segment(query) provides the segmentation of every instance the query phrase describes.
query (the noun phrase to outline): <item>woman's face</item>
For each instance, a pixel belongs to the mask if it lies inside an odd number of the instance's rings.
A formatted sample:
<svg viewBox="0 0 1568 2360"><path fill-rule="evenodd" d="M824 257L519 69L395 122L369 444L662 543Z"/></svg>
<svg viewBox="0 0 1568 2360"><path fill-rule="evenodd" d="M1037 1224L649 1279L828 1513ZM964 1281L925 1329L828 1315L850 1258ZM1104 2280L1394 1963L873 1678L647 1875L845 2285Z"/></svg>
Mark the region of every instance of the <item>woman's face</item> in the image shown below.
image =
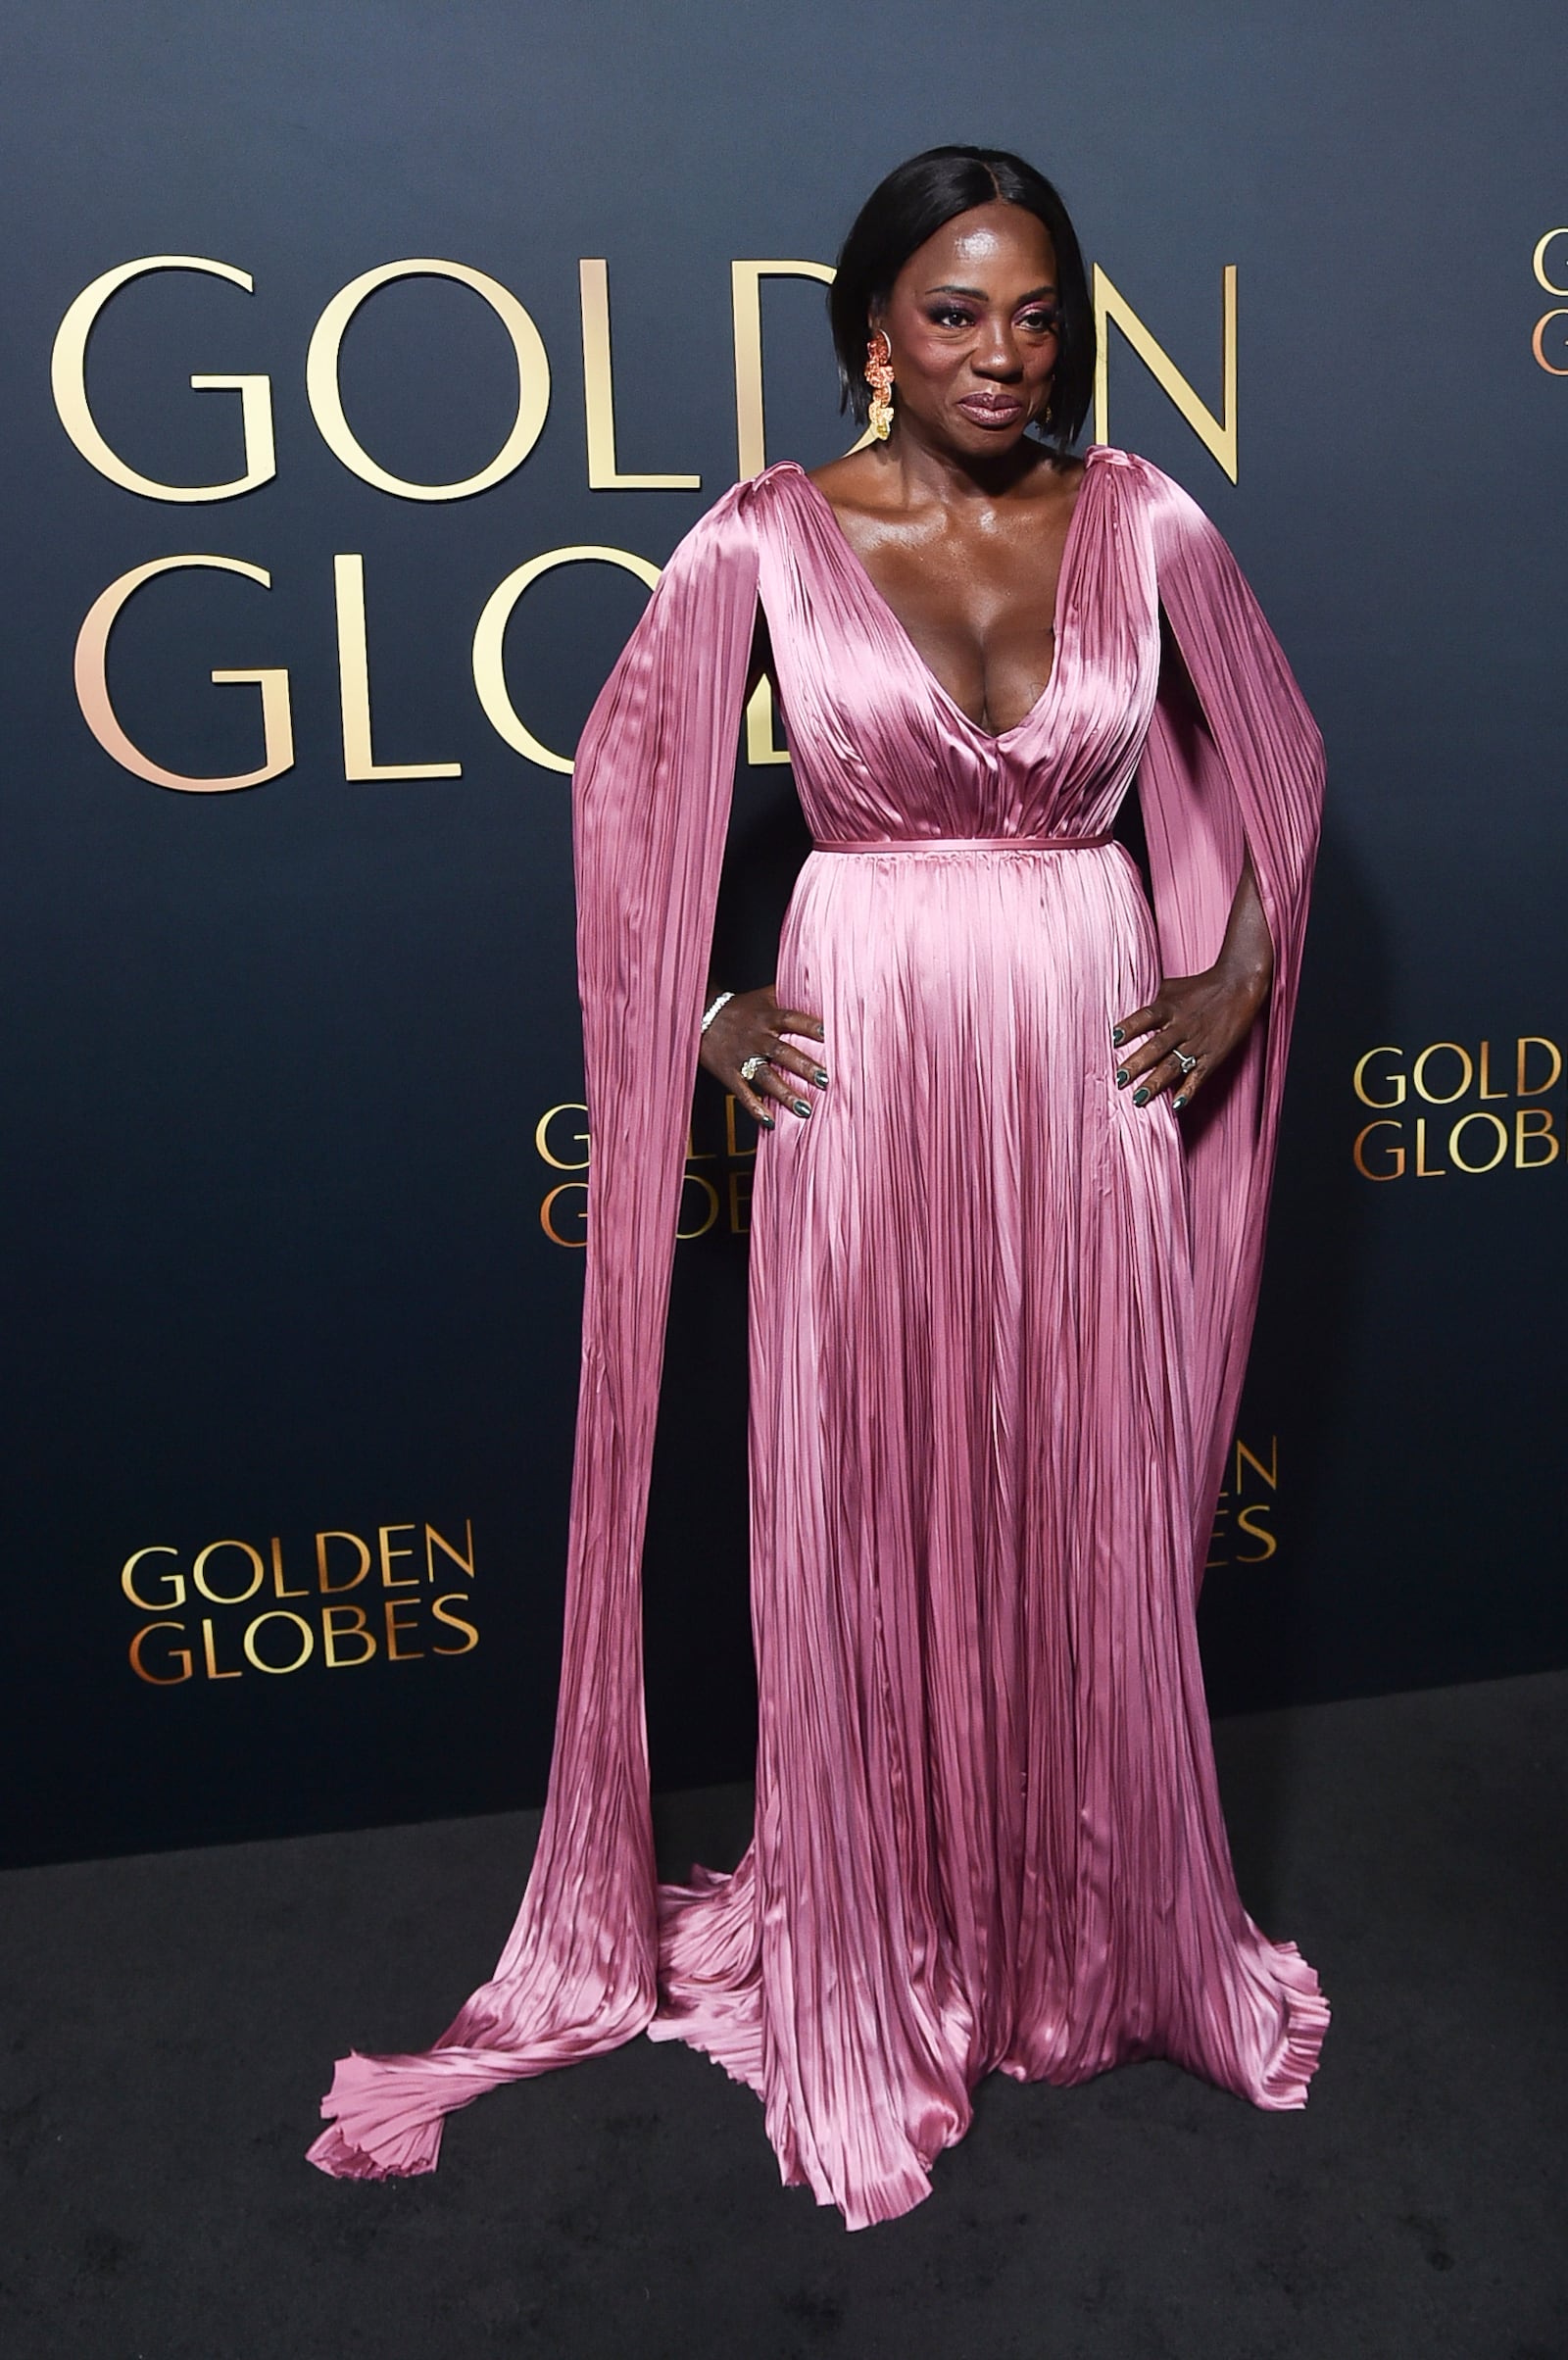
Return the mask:
<svg viewBox="0 0 1568 2360"><path fill-rule="evenodd" d="M1059 301L1054 244L1044 224L1030 211L999 200L956 216L910 256L896 279L885 310L871 319L892 343L895 417L924 440L969 457L1004 455L1047 406L1059 348Z"/></svg>

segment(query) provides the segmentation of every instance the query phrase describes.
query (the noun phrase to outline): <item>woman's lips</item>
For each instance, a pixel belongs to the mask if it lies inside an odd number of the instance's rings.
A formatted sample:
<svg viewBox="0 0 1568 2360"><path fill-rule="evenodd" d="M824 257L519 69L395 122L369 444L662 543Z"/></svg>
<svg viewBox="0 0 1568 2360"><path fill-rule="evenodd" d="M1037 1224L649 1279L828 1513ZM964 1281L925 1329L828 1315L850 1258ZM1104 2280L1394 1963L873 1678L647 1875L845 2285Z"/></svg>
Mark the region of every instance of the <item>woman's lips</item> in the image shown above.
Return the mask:
<svg viewBox="0 0 1568 2360"><path fill-rule="evenodd" d="M974 423L990 428L1000 428L1013 425L1024 414L1025 405L1016 397L999 394L974 394L960 400L956 407Z"/></svg>

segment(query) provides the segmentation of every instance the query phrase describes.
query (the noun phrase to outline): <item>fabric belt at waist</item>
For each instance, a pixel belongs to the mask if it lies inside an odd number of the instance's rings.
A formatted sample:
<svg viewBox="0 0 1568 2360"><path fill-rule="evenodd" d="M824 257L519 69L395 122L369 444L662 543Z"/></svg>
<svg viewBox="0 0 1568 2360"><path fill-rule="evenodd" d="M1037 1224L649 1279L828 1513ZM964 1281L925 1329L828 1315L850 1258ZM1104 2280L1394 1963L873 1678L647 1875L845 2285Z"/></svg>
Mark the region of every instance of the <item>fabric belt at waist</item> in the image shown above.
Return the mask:
<svg viewBox="0 0 1568 2360"><path fill-rule="evenodd" d="M1066 852L1103 849L1117 840L1110 833L1095 836L1027 836L931 837L912 839L817 840L811 849L819 853L851 855L920 852Z"/></svg>

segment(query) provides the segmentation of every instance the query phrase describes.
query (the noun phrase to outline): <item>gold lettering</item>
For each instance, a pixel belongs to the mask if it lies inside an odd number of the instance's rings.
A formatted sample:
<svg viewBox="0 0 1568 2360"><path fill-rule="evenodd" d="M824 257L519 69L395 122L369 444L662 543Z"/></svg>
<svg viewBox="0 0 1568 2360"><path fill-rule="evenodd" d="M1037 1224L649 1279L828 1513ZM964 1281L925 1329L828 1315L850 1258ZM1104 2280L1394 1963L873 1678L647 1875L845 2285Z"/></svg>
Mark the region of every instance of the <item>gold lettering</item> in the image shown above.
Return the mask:
<svg viewBox="0 0 1568 2360"><path fill-rule="evenodd" d="M192 1569L192 1578L197 1592L212 1602L222 1604L240 1603L251 1598L262 1585L265 1571L261 1554L250 1545L240 1540L224 1539L210 1544L197 1554ZM248 1585L239 1592L230 1596L215 1591L206 1575L206 1569L213 1554L224 1549L239 1549L250 1561L252 1572Z"/></svg>
<svg viewBox="0 0 1568 2360"><path fill-rule="evenodd" d="M746 480L760 472L766 466L760 295L760 280L768 276L791 276L814 279L830 286L836 273L831 267L808 261L790 260L770 261L737 260L732 262L732 310L737 427L737 475Z"/></svg>
<svg viewBox="0 0 1568 2360"><path fill-rule="evenodd" d="M1210 1539L1209 1551L1205 1561L1204 1571L1223 1568L1230 1561L1226 1556L1214 1554L1216 1546L1227 1542L1228 1536L1223 1529L1231 1512L1223 1500L1216 1510L1215 1520Z"/></svg>
<svg viewBox="0 0 1568 2360"><path fill-rule="evenodd" d="M1546 265L1547 250L1557 238L1568 239L1568 227L1557 227L1545 232L1537 243L1533 256L1533 270L1539 284L1549 293L1568 295L1568 286L1557 283L1547 275Z"/></svg>
<svg viewBox="0 0 1568 2360"><path fill-rule="evenodd" d="M147 1625L133 1637L128 1650L131 1667L138 1678L150 1685L173 1685L187 1681L194 1675L191 1651L183 1647L171 1649L169 1659L181 1665L183 1669L161 1675L147 1669L142 1652L144 1643L157 1631L177 1631L183 1635L184 1625L176 1621L159 1621Z"/></svg>
<svg viewBox="0 0 1568 2360"><path fill-rule="evenodd" d="M383 1589L395 1589L419 1586L417 1574L408 1577L394 1577L391 1568L392 1558L414 1557L416 1551L408 1548L392 1548L390 1538L393 1533L405 1531L413 1532L417 1528L412 1521L378 1528L380 1567Z"/></svg>
<svg viewBox="0 0 1568 2360"><path fill-rule="evenodd" d="M1115 323L1162 390L1232 481L1238 481L1237 378L1237 266L1225 265L1222 274L1222 343L1223 419L1214 417L1098 263L1092 272L1097 350L1094 401L1094 441L1102 444L1109 442L1108 402L1109 326Z"/></svg>
<svg viewBox="0 0 1568 2360"><path fill-rule="evenodd" d="M576 1102L564 1102L547 1109L536 1126L535 1139L536 1150L542 1159L555 1169L565 1171L586 1169L590 1157L586 1151L582 1158L564 1158L552 1151L547 1138L548 1129L556 1116L564 1112L581 1112L586 1119L586 1106ZM589 1146L589 1135L586 1128L570 1134L572 1144L580 1144L587 1150Z"/></svg>
<svg viewBox="0 0 1568 2360"><path fill-rule="evenodd" d="M1402 1125L1387 1118L1366 1125L1355 1139L1352 1150L1352 1158L1356 1169L1363 1177L1376 1182L1395 1180L1404 1174L1406 1152L1402 1144ZM1390 1167L1379 1171L1372 1170L1365 1159L1366 1144L1373 1133L1388 1128L1393 1129L1400 1136L1401 1143L1389 1150Z"/></svg>
<svg viewBox="0 0 1568 2360"><path fill-rule="evenodd" d="M363 555L341 554L333 556L342 734L346 779L353 782L461 777L460 762L386 763L376 762L372 746Z"/></svg>
<svg viewBox="0 0 1568 2360"><path fill-rule="evenodd" d="M1238 1436L1234 1444L1235 1487L1239 1494L1244 1488L1244 1466L1250 1466L1272 1491L1278 1489L1278 1436L1271 1437L1271 1452L1269 1465L1265 1467L1262 1462Z"/></svg>
<svg viewBox="0 0 1568 2360"><path fill-rule="evenodd" d="M1414 1062L1411 1079L1417 1094L1429 1104L1446 1106L1454 1103L1466 1094L1474 1078L1474 1066L1468 1052L1455 1042L1436 1042L1421 1050ZM1425 1077L1428 1060L1432 1056L1445 1052L1452 1053L1460 1060L1461 1078L1455 1090L1446 1096L1431 1091L1426 1085Z"/></svg>
<svg viewBox="0 0 1568 2360"><path fill-rule="evenodd" d="M730 1173L728 1186L730 1233L734 1235L749 1235L753 1171L743 1168Z"/></svg>
<svg viewBox="0 0 1568 2360"><path fill-rule="evenodd" d="M701 487L700 474L622 473L617 470L607 261L603 259L584 259L579 262L579 277L589 488L594 489L664 489L695 490Z"/></svg>
<svg viewBox="0 0 1568 2360"><path fill-rule="evenodd" d="M1518 1038L1516 1054L1516 1095L1521 1098L1539 1096L1555 1086L1563 1072L1563 1054L1554 1042L1535 1035ZM1536 1047L1545 1050L1550 1059L1550 1070L1545 1080L1533 1085L1527 1083L1529 1050Z"/></svg>
<svg viewBox="0 0 1568 2360"><path fill-rule="evenodd" d="M281 1539L275 1535L271 1540L270 1548L274 1594L278 1598L309 1596L308 1585L297 1590L287 1587L284 1581Z"/></svg>
<svg viewBox="0 0 1568 2360"><path fill-rule="evenodd" d="M582 1182L560 1183L545 1196L540 1208L541 1225L548 1237L559 1246L579 1249L586 1245L587 1184ZM558 1202L569 1194L579 1196L583 1199L584 1231L582 1235L570 1237L562 1234L555 1226L554 1215Z"/></svg>
<svg viewBox="0 0 1568 2360"><path fill-rule="evenodd" d="M652 591L659 579L659 568L630 551L596 545L572 545L550 550L524 563L504 578L485 605L475 629L472 646L473 682L482 708L497 734L517 753L542 767L569 775L573 762L546 748L520 720L511 700L505 673L504 641L513 611L525 590L543 574L564 564L591 562L611 563L632 573Z"/></svg>
<svg viewBox="0 0 1568 2360"><path fill-rule="evenodd" d="M214 555L180 555L152 561L128 570L106 588L88 611L77 637L74 659L74 684L80 711L95 739L119 765L153 784L184 792L227 792L263 783L287 771L294 762L288 674L285 668L214 669L210 676L215 684L253 684L260 689L265 762L249 773L213 777L195 777L170 771L151 762L126 736L111 705L107 682L107 645L113 625L134 591L154 577L175 569L204 567L232 572L270 588L270 573L241 561Z"/></svg>
<svg viewBox="0 0 1568 2360"><path fill-rule="evenodd" d="M1555 1133L1551 1109L1538 1107L1518 1107L1515 1116L1515 1169L1544 1168L1556 1160L1561 1144ZM1531 1138L1545 1144L1546 1154L1538 1155L1526 1154L1526 1144Z"/></svg>
<svg viewBox="0 0 1568 2360"><path fill-rule="evenodd" d="M271 479L276 473L270 379L266 375L193 374L188 381L194 390L238 391L245 470L241 476L216 485L174 486L144 476L122 461L103 438L92 416L85 386L85 350L96 320L111 297L129 280L153 271L189 270L221 278L252 293L253 277L232 266L203 258L168 255L144 258L115 267L91 282L71 304L56 334L51 361L51 381L56 410L73 444L95 469L117 485L142 497L172 503L216 502L239 496Z"/></svg>
<svg viewBox="0 0 1568 2360"><path fill-rule="evenodd" d="M318 1588L322 1594L335 1595L355 1588L366 1577L371 1562L371 1552L362 1539L352 1532L318 1532L316 1537ZM360 1561L355 1574L345 1581L334 1582L328 1578L327 1544L332 1540L347 1541L358 1553Z"/></svg>
<svg viewBox="0 0 1568 2360"><path fill-rule="evenodd" d="M1448 1151L1455 1166L1466 1174L1480 1174L1494 1169L1508 1152L1509 1138L1507 1128L1496 1114L1473 1109L1454 1123L1448 1138ZM1478 1163L1466 1162L1460 1148L1460 1142L1467 1128L1473 1124L1490 1125L1495 1137L1495 1150L1486 1161Z"/></svg>
<svg viewBox="0 0 1568 2360"><path fill-rule="evenodd" d="M432 1552L437 1548L471 1580L474 1575L474 1550L471 1529L471 1519L466 1519L466 1541L467 1555L464 1555L432 1526L426 1522L424 1529L428 1578L432 1585L435 1578Z"/></svg>
<svg viewBox="0 0 1568 2360"><path fill-rule="evenodd" d="M707 1178L688 1169L683 1178L683 1197L686 1188L694 1188L701 1192L706 1209L696 1228L683 1228L677 1225L677 1239L690 1240L707 1233L718 1221L719 1200L717 1190Z"/></svg>
<svg viewBox="0 0 1568 2360"><path fill-rule="evenodd" d="M1238 1553L1237 1563L1262 1563L1277 1553L1277 1540L1266 1524L1259 1524L1255 1519L1269 1517L1273 1503L1256 1500L1238 1509L1237 1522L1240 1530L1263 1545L1257 1550Z"/></svg>
<svg viewBox="0 0 1568 2360"><path fill-rule="evenodd" d="M1505 1089L1493 1090L1490 1086L1490 1042L1484 1039L1480 1045L1478 1097L1483 1101L1503 1099L1508 1095Z"/></svg>
<svg viewBox="0 0 1568 2360"><path fill-rule="evenodd" d="M1568 320L1568 309L1559 308L1547 312L1539 320L1532 334L1531 345L1532 352L1540 367L1547 372L1561 376L1568 376L1568 362L1559 365L1547 359L1544 347L1545 332L1554 321Z"/></svg>
<svg viewBox="0 0 1568 2360"><path fill-rule="evenodd" d="M157 1577L169 1584L171 1594L162 1600L148 1600L141 1597L133 1579L136 1567L145 1558L154 1554L177 1555L177 1550L168 1546L153 1546L133 1551L122 1568L121 1583L123 1594L131 1603L144 1612L156 1613L161 1606L182 1608L186 1599L183 1571L172 1570Z"/></svg>
<svg viewBox="0 0 1568 2360"><path fill-rule="evenodd" d="M202 1621L203 1644L207 1677L211 1681L223 1680L241 1677L242 1673L239 1667L228 1670L220 1669L217 1661L213 1619L204 1617Z"/></svg>
<svg viewBox="0 0 1568 2360"><path fill-rule="evenodd" d="M1446 1167L1429 1167L1426 1162L1426 1116L1416 1118L1416 1152L1415 1176L1421 1177L1438 1176L1446 1176Z"/></svg>
<svg viewBox="0 0 1568 2360"><path fill-rule="evenodd" d="M341 464L366 482L396 497L419 501L452 501L483 492L511 475L529 454L543 428L550 398L549 365L544 345L528 313L509 290L487 275L463 264L426 258L391 263L367 271L340 290L325 307L313 333L305 365L307 393L319 432ZM342 405L339 372L340 346L351 319L370 294L393 281L414 276L451 278L474 291L497 314L512 340L519 380L514 420L499 453L488 466L469 477L446 484L418 484L393 475L368 457L350 428Z"/></svg>
<svg viewBox="0 0 1568 2360"><path fill-rule="evenodd" d="M477 1646L479 1636L475 1627L460 1614L448 1611L454 1604L467 1604L462 1594L451 1594L432 1600L432 1615L438 1621L467 1635L464 1645L456 1647L434 1647L431 1651L439 1655L456 1656L472 1650Z"/></svg>
<svg viewBox="0 0 1568 2360"><path fill-rule="evenodd" d="M397 1643L398 1637L406 1635L406 1628L397 1618L407 1612L418 1613L416 1601L402 1600L390 1598L384 1600L384 1612L387 1658L391 1661L422 1660L423 1650L406 1650L399 1647Z"/></svg>
<svg viewBox="0 0 1568 2360"><path fill-rule="evenodd" d="M745 708L748 763L752 766L789 763L791 758L787 745L781 746L776 741L772 689L770 681L764 676L760 680Z"/></svg>
<svg viewBox="0 0 1568 2360"><path fill-rule="evenodd" d="M1402 1051L1396 1046L1384 1045L1364 1053L1355 1065L1352 1078L1355 1095L1366 1106L1381 1109L1401 1106L1405 1101L1406 1083L1403 1073L1389 1074L1381 1078L1393 1086L1394 1096L1381 1099L1372 1097L1366 1085L1366 1069L1373 1057L1402 1057Z"/></svg>
<svg viewBox="0 0 1568 2360"><path fill-rule="evenodd" d="M315 1633L310 1624L299 1614L289 1609L273 1608L259 1615L247 1626L242 1645L247 1658L260 1672L282 1676L298 1671L310 1658L315 1648ZM300 1650L290 1662L278 1664L268 1662L260 1651L259 1632L264 1625L273 1621L283 1621L291 1624L299 1635L301 1643Z"/></svg>
<svg viewBox="0 0 1568 2360"><path fill-rule="evenodd" d="M351 1667L370 1660L377 1651L377 1641L369 1629L365 1611L358 1604L344 1603L321 1608L321 1614L324 1662L329 1669ZM343 1655L338 1651L346 1642L363 1642L363 1647L358 1654ZM339 1623L342 1617L352 1618L345 1623Z"/></svg>

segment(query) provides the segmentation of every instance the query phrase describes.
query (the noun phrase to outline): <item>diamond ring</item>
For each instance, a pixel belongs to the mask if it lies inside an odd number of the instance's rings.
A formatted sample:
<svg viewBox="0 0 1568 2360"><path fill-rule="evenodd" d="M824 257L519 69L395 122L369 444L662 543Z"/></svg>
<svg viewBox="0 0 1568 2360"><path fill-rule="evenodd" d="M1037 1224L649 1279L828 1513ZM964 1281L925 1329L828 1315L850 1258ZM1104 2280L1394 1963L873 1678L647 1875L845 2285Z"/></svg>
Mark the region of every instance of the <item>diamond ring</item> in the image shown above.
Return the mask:
<svg viewBox="0 0 1568 2360"><path fill-rule="evenodd" d="M1188 1055L1178 1048L1172 1054L1184 1076L1190 1074L1195 1070L1199 1060L1196 1056Z"/></svg>
<svg viewBox="0 0 1568 2360"><path fill-rule="evenodd" d="M744 1061L739 1069L741 1076L746 1082L751 1083L767 1067L769 1061L764 1056L753 1055Z"/></svg>

